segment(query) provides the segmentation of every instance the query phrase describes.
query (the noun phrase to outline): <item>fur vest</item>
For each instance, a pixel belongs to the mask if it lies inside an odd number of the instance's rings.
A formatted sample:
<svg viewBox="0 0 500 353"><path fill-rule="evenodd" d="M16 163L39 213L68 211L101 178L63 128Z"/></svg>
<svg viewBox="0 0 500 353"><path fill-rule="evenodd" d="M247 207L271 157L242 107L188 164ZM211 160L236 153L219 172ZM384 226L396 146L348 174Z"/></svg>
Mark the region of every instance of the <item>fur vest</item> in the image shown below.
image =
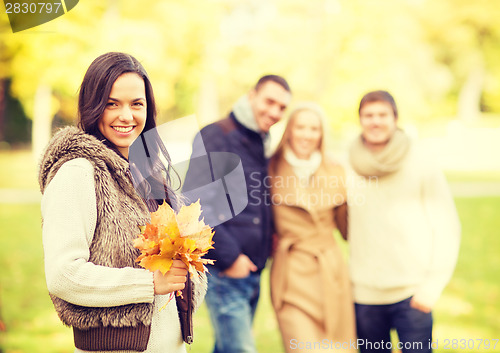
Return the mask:
<svg viewBox="0 0 500 353"><path fill-rule="evenodd" d="M150 215L144 202L137 194L129 176L128 162L97 139L74 127L68 127L57 132L51 141L41 161L39 173L39 182L42 194L61 166L68 161L75 158L85 158L91 162L94 168L97 209L97 222L93 239L90 246L90 256L89 261L95 264L114 268L133 267L140 268L135 261L139 254L139 250L133 247L133 240L139 232L138 227L150 221ZM56 310L63 323L74 328L75 343L78 348L86 350L111 350L122 349L145 350L148 343L154 303L132 304L114 307L86 307L72 304L52 295L50 295Z"/></svg>

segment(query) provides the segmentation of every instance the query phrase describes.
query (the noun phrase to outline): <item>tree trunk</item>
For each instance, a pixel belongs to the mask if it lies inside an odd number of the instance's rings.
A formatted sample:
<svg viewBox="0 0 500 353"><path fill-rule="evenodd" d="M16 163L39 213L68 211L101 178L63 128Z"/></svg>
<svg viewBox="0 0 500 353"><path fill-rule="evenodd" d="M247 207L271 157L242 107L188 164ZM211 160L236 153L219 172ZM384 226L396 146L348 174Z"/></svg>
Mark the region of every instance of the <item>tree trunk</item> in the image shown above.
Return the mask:
<svg viewBox="0 0 500 353"><path fill-rule="evenodd" d="M212 42L205 45L202 62L203 61L204 70L201 76L197 112L197 117L201 127L216 120L220 119L219 113L218 100L217 85L213 78L213 68L217 66L217 60L219 60L215 53L214 43Z"/></svg>
<svg viewBox="0 0 500 353"><path fill-rule="evenodd" d="M480 102L481 96L485 73L482 66L478 66L470 70L467 78L460 91L458 99L458 108L457 115L459 119L464 122L473 122L478 120L480 116Z"/></svg>
<svg viewBox="0 0 500 353"><path fill-rule="evenodd" d="M218 105L216 84L212 79L208 77L204 77L201 83L199 92L198 113L198 120L202 126L212 122L220 118L219 113Z"/></svg>
<svg viewBox="0 0 500 353"><path fill-rule="evenodd" d="M52 121L51 108L51 88L46 84L40 83L35 94L33 123L32 128L32 149L34 160L39 160L43 151L49 142L51 135L51 125Z"/></svg>
<svg viewBox="0 0 500 353"><path fill-rule="evenodd" d="M6 111L7 89L7 79L0 79L0 142L4 141L5 135L5 122L6 116L5 118Z"/></svg>

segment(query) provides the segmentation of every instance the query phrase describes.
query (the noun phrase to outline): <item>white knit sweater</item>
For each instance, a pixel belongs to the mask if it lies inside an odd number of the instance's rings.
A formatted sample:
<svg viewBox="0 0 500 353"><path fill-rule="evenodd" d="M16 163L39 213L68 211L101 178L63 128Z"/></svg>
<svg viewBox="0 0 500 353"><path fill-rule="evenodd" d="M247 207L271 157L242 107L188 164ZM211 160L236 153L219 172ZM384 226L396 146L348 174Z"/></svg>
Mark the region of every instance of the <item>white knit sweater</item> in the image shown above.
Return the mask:
<svg viewBox="0 0 500 353"><path fill-rule="evenodd" d="M112 268L94 265L88 261L90 255L89 250L97 220L96 201L93 166L87 159L79 158L67 162L61 167L46 189L42 198L43 236L46 281L49 292L60 298L76 305L98 307L105 307L137 303L155 303L150 336L146 353L163 353L167 352L178 353L186 351L182 339L175 298L171 300L164 310L158 311L169 299L168 295L154 295L153 274L145 269L128 268ZM75 352L84 352L76 348Z"/></svg>
<svg viewBox="0 0 500 353"><path fill-rule="evenodd" d="M393 174L381 178L367 179L359 176L352 169L347 168L349 215L350 270L353 283L355 302L362 304L392 304L412 296L416 301L429 307L434 305L453 273L458 254L460 239L460 225L452 197L444 176L429 159L413 147L410 151L400 170Z"/></svg>

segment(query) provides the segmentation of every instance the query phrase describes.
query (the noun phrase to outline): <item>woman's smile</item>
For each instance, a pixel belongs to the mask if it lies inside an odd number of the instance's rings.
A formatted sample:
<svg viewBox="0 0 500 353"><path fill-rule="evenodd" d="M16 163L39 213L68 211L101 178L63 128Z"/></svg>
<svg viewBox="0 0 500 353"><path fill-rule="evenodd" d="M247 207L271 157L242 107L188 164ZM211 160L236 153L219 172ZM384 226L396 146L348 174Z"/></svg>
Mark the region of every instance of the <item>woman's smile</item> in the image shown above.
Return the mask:
<svg viewBox="0 0 500 353"><path fill-rule="evenodd" d="M112 126L113 129L119 133L126 134L132 132L132 130L136 127L134 126L126 126L128 127L122 126Z"/></svg>

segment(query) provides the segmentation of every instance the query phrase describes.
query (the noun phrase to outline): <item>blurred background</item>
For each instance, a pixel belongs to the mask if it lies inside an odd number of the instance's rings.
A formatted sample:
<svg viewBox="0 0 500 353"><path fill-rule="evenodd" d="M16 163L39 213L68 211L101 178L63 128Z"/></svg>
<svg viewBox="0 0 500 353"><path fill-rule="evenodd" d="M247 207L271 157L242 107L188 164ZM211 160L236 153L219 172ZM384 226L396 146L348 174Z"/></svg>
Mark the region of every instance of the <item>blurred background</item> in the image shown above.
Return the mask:
<svg viewBox="0 0 500 353"><path fill-rule="evenodd" d="M186 0L102 1L84 0L62 17L31 29L13 33L4 7L0 6L0 316L0 352L69 352L73 348L71 331L61 325L53 309L45 287L41 238L40 198L36 177L38 160L53 131L61 126L75 124L78 89L87 68L98 55L110 51L126 51L140 60L150 75L159 109L159 123L166 123L195 113L184 133L176 133L170 141L172 155L188 156L193 131L227 114L236 100L253 86L261 75L272 73L284 76L291 85L295 101L314 100L327 111L332 153L341 157L358 130L357 107L363 94L373 89L386 89L394 95L400 112L400 125L433 154L445 171L454 195L463 227L462 247L456 272L435 310L435 339L439 341L437 352L458 352L463 350L451 345L453 339L467 339L470 351L500 351L500 282L499 231L500 189L500 2L495 0ZM282 352L282 344L269 301L268 278L264 272L262 298L255 324L255 333L259 351L265 353ZM204 306L196 316L194 353L210 351L213 341L207 312ZM282 124L274 128L274 141L278 140ZM448 349L444 349L445 340L450 340Z"/></svg>

